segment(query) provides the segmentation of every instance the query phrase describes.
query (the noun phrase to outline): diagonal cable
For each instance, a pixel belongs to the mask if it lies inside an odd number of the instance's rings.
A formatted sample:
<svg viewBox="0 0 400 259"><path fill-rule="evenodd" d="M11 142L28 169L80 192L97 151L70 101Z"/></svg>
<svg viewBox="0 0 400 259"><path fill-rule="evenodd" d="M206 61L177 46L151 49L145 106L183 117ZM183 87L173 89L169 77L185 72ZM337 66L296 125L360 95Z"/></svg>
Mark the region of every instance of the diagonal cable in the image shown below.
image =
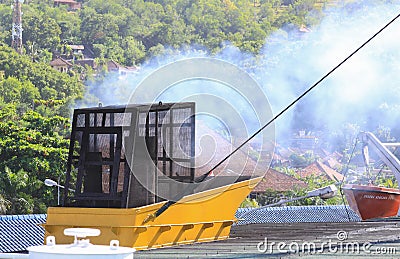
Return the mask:
<svg viewBox="0 0 400 259"><path fill-rule="evenodd" d="M211 169L206 173L195 179L195 182L198 183L204 181L211 173L245 145L282 115L300 100L308 94L323 81L341 66L345 63L352 57L369 43L377 36L395 21L400 17L400 13L399 13L379 30L361 45L337 65L333 68L310 87L304 92L294 100L281 111L277 114L269 121L246 140L229 154L218 163ZM145 219L143 223L153 220L160 215L179 200L191 192L191 187L187 187L172 200L167 201L166 203L153 214L151 214Z"/></svg>

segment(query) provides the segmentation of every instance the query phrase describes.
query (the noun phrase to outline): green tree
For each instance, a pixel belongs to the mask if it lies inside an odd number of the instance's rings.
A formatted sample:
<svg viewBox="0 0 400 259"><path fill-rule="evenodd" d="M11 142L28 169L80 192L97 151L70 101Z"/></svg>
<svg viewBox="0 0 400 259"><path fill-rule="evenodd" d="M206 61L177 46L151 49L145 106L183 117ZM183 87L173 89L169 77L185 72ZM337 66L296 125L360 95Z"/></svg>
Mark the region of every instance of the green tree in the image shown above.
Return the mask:
<svg viewBox="0 0 400 259"><path fill-rule="evenodd" d="M255 208L259 207L259 205L257 201L258 200L247 198L241 203L242 204L238 207L243 208Z"/></svg>
<svg viewBox="0 0 400 259"><path fill-rule="evenodd" d="M23 24L24 32L23 43L25 44L28 42L30 42L33 49L31 51L28 47L28 53L33 54L36 48L42 50L40 49L54 50L58 49L60 43L60 39L61 31L60 27L54 19L45 14L38 13L38 12L33 10L24 14Z"/></svg>
<svg viewBox="0 0 400 259"><path fill-rule="evenodd" d="M124 51L125 60L125 64L129 65L133 65L138 64L142 62L145 56L145 46L140 42L136 40L131 36L127 36L129 37L124 38L122 48Z"/></svg>
<svg viewBox="0 0 400 259"><path fill-rule="evenodd" d="M28 91L35 91L36 93L26 94L30 95L34 95L33 99L45 100L47 102L38 102L35 104L42 106L41 110L46 110L54 115L61 115L69 118L71 110L64 108L74 103L73 101L82 97L84 88L78 77L74 76L72 77L67 74L59 72L53 69L47 64L39 62L33 62L29 57L22 55L18 55L15 51L8 47L0 47L0 70L4 71L6 78L12 77L17 79L22 82L29 84L28 81L32 84L31 86L26 86ZM33 85L41 95L38 96L36 90L32 90ZM35 109L39 109L39 107L35 105ZM51 111L45 108L50 107ZM30 98L25 96L24 98Z"/></svg>
<svg viewBox="0 0 400 259"><path fill-rule="evenodd" d="M11 45L11 35L12 17L12 11L9 5L5 4L0 4L0 42L4 42L9 45Z"/></svg>
<svg viewBox="0 0 400 259"><path fill-rule="evenodd" d="M21 115L17 114L15 105L2 105L2 112L0 115L0 195L10 202L11 206L7 211L8 214L44 213L47 205L54 204L55 200L54 193L43 185L44 178L56 178L62 175L65 170L65 163L67 155L68 145L68 141L63 137L66 133L66 128L68 128L68 119L59 117L54 117L46 118L35 112L29 111Z"/></svg>

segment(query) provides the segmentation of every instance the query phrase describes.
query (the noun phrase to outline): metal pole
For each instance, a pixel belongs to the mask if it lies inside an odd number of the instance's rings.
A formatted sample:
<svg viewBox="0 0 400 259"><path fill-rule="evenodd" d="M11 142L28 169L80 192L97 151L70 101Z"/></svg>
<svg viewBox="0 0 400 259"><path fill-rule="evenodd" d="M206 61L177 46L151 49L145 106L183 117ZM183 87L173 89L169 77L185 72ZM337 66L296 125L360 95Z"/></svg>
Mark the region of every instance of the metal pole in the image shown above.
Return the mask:
<svg viewBox="0 0 400 259"><path fill-rule="evenodd" d="M60 203L60 180L61 176L58 177L57 188L57 204L59 207Z"/></svg>

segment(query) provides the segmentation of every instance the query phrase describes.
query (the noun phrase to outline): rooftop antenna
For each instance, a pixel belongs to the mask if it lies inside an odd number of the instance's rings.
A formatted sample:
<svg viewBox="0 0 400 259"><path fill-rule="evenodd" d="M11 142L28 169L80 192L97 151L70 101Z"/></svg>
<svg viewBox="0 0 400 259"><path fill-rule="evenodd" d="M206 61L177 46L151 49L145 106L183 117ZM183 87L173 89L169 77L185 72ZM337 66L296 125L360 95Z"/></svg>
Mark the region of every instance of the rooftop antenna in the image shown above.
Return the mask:
<svg viewBox="0 0 400 259"><path fill-rule="evenodd" d="M13 6L12 4L13 13L12 34L12 40L11 47L15 49L19 54L22 54L22 30L23 32L22 25L22 14L21 7L24 0L15 0Z"/></svg>

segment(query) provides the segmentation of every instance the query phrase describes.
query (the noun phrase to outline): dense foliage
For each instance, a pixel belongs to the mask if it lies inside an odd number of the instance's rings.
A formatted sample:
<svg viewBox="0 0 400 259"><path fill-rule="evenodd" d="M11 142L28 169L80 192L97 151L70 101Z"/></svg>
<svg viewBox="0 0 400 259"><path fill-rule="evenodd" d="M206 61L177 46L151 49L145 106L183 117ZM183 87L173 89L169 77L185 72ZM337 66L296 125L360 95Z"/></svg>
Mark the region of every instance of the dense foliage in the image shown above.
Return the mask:
<svg viewBox="0 0 400 259"><path fill-rule="evenodd" d="M0 0L0 214L43 213L47 205L54 205L56 201L56 190L44 186L43 180L47 178L56 179L64 174L68 143L69 119L74 102L83 96L83 84L76 75L95 73L89 69L67 73L60 73L49 66L49 61L56 55L72 55L70 44L83 44L92 54L100 66L106 60L111 59L125 65L139 64L155 54L162 54L167 48L178 49L188 46L198 46L212 53L218 52L228 40L243 51L257 53L265 42L266 37L274 31L288 24L309 25L315 22L307 14L314 8L315 0L262 0L258 1L242 0L157 0L150 1L140 0L81 0L82 7L78 10L69 10L66 5L54 6L53 1L43 0L28 0L22 4L23 20L23 55L19 55L9 47L11 43L12 9L13 0Z"/></svg>
<svg viewBox="0 0 400 259"><path fill-rule="evenodd" d="M8 47L2 46L0 50L0 71L4 71L0 77L0 213L14 214L29 213L44 213L47 206L56 202L55 190L44 186L43 180L47 178L56 179L63 174L67 154L68 142L67 136L69 129L70 108L74 101L83 95L83 85L74 77L60 73L43 63L32 62L29 57L18 54Z"/></svg>
<svg viewBox="0 0 400 259"><path fill-rule="evenodd" d="M69 51L67 44L83 44L93 52L96 58L112 59L122 64L129 65L140 64L145 58L164 51L167 48L180 48L190 45L201 45L211 52L217 52L227 40L244 51L257 53L263 45L267 36L272 32L289 24L302 25L306 26L316 23L321 13L315 9L315 3L325 3L325 0L262 0L258 1L248 0L156 0L149 1L139 0L82 0L82 9L71 12L66 6L53 7L53 1L41 0L31 0L23 3L23 22L24 34L23 39L26 53L36 60L48 60L50 53L65 53ZM10 7L11 0L2 0L0 6L0 40L10 45L11 31L12 11ZM313 15L309 14L314 9Z"/></svg>

